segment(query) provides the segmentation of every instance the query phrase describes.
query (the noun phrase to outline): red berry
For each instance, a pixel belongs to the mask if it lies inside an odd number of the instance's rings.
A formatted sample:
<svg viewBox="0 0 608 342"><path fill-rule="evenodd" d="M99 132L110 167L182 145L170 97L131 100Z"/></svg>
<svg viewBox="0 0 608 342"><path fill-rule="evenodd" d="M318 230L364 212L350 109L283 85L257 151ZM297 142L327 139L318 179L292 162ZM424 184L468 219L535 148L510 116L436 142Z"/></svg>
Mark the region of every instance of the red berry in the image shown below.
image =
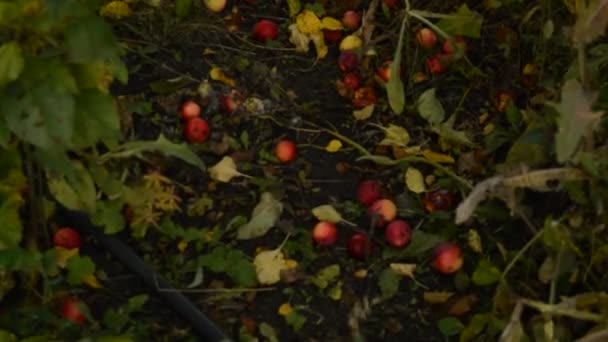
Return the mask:
<svg viewBox="0 0 608 342"><path fill-rule="evenodd" d="M62 247L68 249L80 248L81 243L81 239L79 233L71 228L65 227L57 230L54 235L54 245L57 247Z"/></svg>
<svg viewBox="0 0 608 342"><path fill-rule="evenodd" d="M342 23L344 27L351 30L355 30L359 28L361 20L361 18L360 14L352 10L350 10L345 12L343 16Z"/></svg>
<svg viewBox="0 0 608 342"><path fill-rule="evenodd" d="M425 49L430 49L434 47L436 45L437 41L437 37L434 31L428 28L422 28L417 32L416 37L418 44L419 44Z"/></svg>
<svg viewBox="0 0 608 342"><path fill-rule="evenodd" d="M321 245L327 246L335 243L337 239L337 230L336 226L332 222L326 221L321 221L316 224L313 230L312 236L314 241Z"/></svg>
<svg viewBox="0 0 608 342"><path fill-rule="evenodd" d="M276 146L275 150L275 154L278 160L284 163L290 162L296 158L297 154L297 148L296 144L292 141L288 140L281 140Z"/></svg>
<svg viewBox="0 0 608 342"><path fill-rule="evenodd" d="M432 74L440 74L446 71L446 67L448 66L452 56L439 53L428 57L426 62L428 70Z"/></svg>
<svg viewBox="0 0 608 342"><path fill-rule="evenodd" d="M353 90L357 90L361 85L361 79L359 75L359 74L352 72L345 75L344 78L343 82L345 86Z"/></svg>
<svg viewBox="0 0 608 342"><path fill-rule="evenodd" d="M347 249L350 255L354 258L360 259L364 259L366 254L366 250L369 243L370 255L372 255L374 250L374 245L365 235L360 233L356 233L348 240L347 245Z"/></svg>
<svg viewBox="0 0 608 342"><path fill-rule="evenodd" d="M368 206L377 200L381 198L382 194L381 192L382 190L381 184L375 180L365 180L360 183L357 190L357 198L360 203L366 206Z"/></svg>
<svg viewBox="0 0 608 342"><path fill-rule="evenodd" d="M433 254L432 264L435 269L441 273L447 274L456 272L462 267L463 263L463 258L461 248L457 244L444 242L435 247Z"/></svg>
<svg viewBox="0 0 608 342"><path fill-rule="evenodd" d="M400 220L395 220L388 224L385 231L385 237L389 245L393 246L398 248L406 246L410 242L411 236L411 229L409 225L406 221Z"/></svg>
<svg viewBox="0 0 608 342"><path fill-rule="evenodd" d="M323 31L324 39L326 42L333 43L337 43L341 40L342 36L343 35L342 30L332 30L324 29Z"/></svg>
<svg viewBox="0 0 608 342"><path fill-rule="evenodd" d="M453 54L458 52L462 53L466 52L467 46L466 40L463 37L459 36L453 36L450 40L446 40L443 44L442 49L443 52L447 54Z"/></svg>
<svg viewBox="0 0 608 342"><path fill-rule="evenodd" d="M200 118L194 118L187 121L184 129L184 133L188 141L195 143L205 142L208 138L210 133L210 129L208 123L204 120Z"/></svg>
<svg viewBox="0 0 608 342"><path fill-rule="evenodd" d="M272 21L264 19L265 20L261 20L254 26L253 33L254 38L262 42L266 42L269 40L275 40L278 35L278 25Z"/></svg>
<svg viewBox="0 0 608 342"><path fill-rule="evenodd" d="M379 199L371 204L368 210L369 214L376 216L376 224L379 228L385 225L390 221L394 220L397 214L397 209L395 203L388 199Z"/></svg>
<svg viewBox="0 0 608 342"><path fill-rule="evenodd" d="M382 66L376 71L377 75L381 78L386 82L390 81L391 76L391 72L392 60L387 60L389 61L384 62ZM399 67L398 70L399 74L401 74L401 67Z"/></svg>
<svg viewBox="0 0 608 342"><path fill-rule="evenodd" d="M344 72L349 72L353 71L357 67L358 61L357 55L353 52L349 50L346 50L341 53L338 60L339 68Z"/></svg>
<svg viewBox="0 0 608 342"><path fill-rule="evenodd" d="M180 111L181 115L184 120L189 120L195 117L199 117L200 115L201 109L199 105L195 102L191 100L188 100L182 104Z"/></svg>
<svg viewBox="0 0 608 342"><path fill-rule="evenodd" d="M75 298L68 298L64 300L61 306L60 311L61 316L77 324L81 325L86 322L86 316L82 312L81 307L84 307L85 305L83 302Z"/></svg>

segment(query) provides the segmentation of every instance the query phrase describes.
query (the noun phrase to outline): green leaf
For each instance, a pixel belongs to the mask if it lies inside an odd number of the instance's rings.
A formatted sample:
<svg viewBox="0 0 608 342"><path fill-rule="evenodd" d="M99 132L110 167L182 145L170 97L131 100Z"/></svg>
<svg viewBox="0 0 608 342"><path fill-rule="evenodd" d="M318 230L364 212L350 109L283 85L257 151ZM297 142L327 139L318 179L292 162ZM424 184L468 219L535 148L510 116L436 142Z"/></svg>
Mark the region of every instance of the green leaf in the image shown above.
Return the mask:
<svg viewBox="0 0 608 342"><path fill-rule="evenodd" d="M21 241L22 237L23 228L21 219L20 210L24 202L19 193L15 193L0 199L0 222L2 222L2 227L0 230L0 249L11 248L17 247Z"/></svg>
<svg viewBox="0 0 608 342"><path fill-rule="evenodd" d="M576 80L567 80L562 87L561 96L561 100L559 104L555 103L550 104L559 112L557 124L558 130L555 136L555 145L558 163L564 163L572 157L578 148L582 138L590 134L600 121L604 112L594 112L591 107L598 95L598 92L589 93L583 89L582 85Z"/></svg>
<svg viewBox="0 0 608 342"><path fill-rule="evenodd" d="M17 3L11 2L2 1L1 3L0 1L0 25L5 26L8 24L19 15L20 9Z"/></svg>
<svg viewBox="0 0 608 342"><path fill-rule="evenodd" d="M149 84L151 90L156 93L161 94L166 94L173 93L187 86L194 81L185 77L180 77L164 80L155 81Z"/></svg>
<svg viewBox="0 0 608 342"><path fill-rule="evenodd" d="M96 225L103 227L106 234L114 234L123 230L126 223L122 211L125 202L120 198L117 199L98 201L96 205L96 209L95 213L92 217L92 222Z"/></svg>
<svg viewBox="0 0 608 342"><path fill-rule="evenodd" d="M115 56L116 48L116 41L110 26L104 19L95 15L81 17L65 29L65 43L70 61L77 63L89 63L93 61L102 60Z"/></svg>
<svg viewBox="0 0 608 342"><path fill-rule="evenodd" d="M419 256L434 248L434 247L443 240L437 235L428 233L418 230L414 230L412 234L411 240L407 247L399 249L397 248L385 248L383 252L383 259L396 258L403 258Z"/></svg>
<svg viewBox="0 0 608 342"><path fill-rule="evenodd" d="M119 115L113 101L113 97L97 90L90 90L82 93L75 97L76 103L76 114L74 120L74 124L78 129L73 132L72 145L78 148L83 148L95 146L98 142L103 141L107 146L112 147L116 145L120 134L120 124Z"/></svg>
<svg viewBox="0 0 608 342"><path fill-rule="evenodd" d="M227 266L226 267L226 274L240 287L253 287L257 285L258 281L256 270L254 264L248 260L247 256L240 251L230 250L226 259Z"/></svg>
<svg viewBox="0 0 608 342"><path fill-rule="evenodd" d="M166 155L176 157L190 164L203 169L205 168L203 161L192 151L186 143L177 144L170 141L161 133L156 141L139 141L129 142L122 145L113 150L106 155L102 156L104 159L119 158L142 157L143 152L150 152L152 151L159 152Z"/></svg>
<svg viewBox="0 0 608 342"><path fill-rule="evenodd" d="M390 78L386 85L388 101L391 108L395 114L402 114L405 104L405 92L403 83L400 76L401 57L403 46L403 42L407 20L404 16L401 26L398 43L390 70Z"/></svg>
<svg viewBox="0 0 608 342"><path fill-rule="evenodd" d="M0 341L7 342L16 342L18 341L17 336L12 333L5 330L0 330Z"/></svg>
<svg viewBox="0 0 608 342"><path fill-rule="evenodd" d="M177 0L175 4L176 16L182 18L183 18L190 14L192 2L191 0Z"/></svg>
<svg viewBox="0 0 608 342"><path fill-rule="evenodd" d="M41 265L42 254L38 252L34 251L30 251L23 249L19 247L12 247L5 249L0 249L0 266L5 269L9 271L13 271L32 270L39 269Z"/></svg>
<svg viewBox="0 0 608 342"><path fill-rule="evenodd" d="M295 332L299 332L303 327L306 321L306 317L300 314L295 310L294 310L286 316L285 317L286 322Z"/></svg>
<svg viewBox="0 0 608 342"><path fill-rule="evenodd" d="M276 331L272 326L265 322L261 322L259 326L260 335L268 339L268 342L279 342Z"/></svg>
<svg viewBox="0 0 608 342"><path fill-rule="evenodd" d="M220 246L213 249L211 253L204 255L199 258L199 262L200 266L207 267L211 272L218 273L226 271L227 261L227 251L225 247Z"/></svg>
<svg viewBox="0 0 608 342"><path fill-rule="evenodd" d="M80 162L73 161L71 162L76 172L68 176L48 174L47 179L49 190L56 199L68 209L77 210L84 210L90 213L94 213L96 201L96 189L90 173L84 167Z"/></svg>
<svg viewBox="0 0 608 342"><path fill-rule="evenodd" d="M490 260L484 259L485 260L480 260L475 270L472 275L471 279L476 285L485 286L490 285L496 282L500 279L501 273L499 269L495 266L493 264Z"/></svg>
<svg viewBox="0 0 608 342"><path fill-rule="evenodd" d="M301 8L301 4L300 0L287 0L287 2L289 10L289 16L292 17L296 15L300 12Z"/></svg>
<svg viewBox="0 0 608 342"><path fill-rule="evenodd" d="M483 331L490 320L492 316L490 313L485 313L481 314L477 314L473 315L467 326L462 330L459 341L464 342L473 340L474 337L478 335Z"/></svg>
<svg viewBox="0 0 608 342"><path fill-rule="evenodd" d="M391 269L388 268L383 270L380 274L378 278L378 286L380 289L383 299L387 299L391 298L398 293L399 287L400 282L402 277Z"/></svg>
<svg viewBox="0 0 608 342"><path fill-rule="evenodd" d="M77 285L82 284L83 278L88 275L95 273L95 265L91 258L87 256L82 256L76 255L69 258L66 265L68 282L73 285Z"/></svg>
<svg viewBox="0 0 608 342"><path fill-rule="evenodd" d="M460 320L454 317L447 317L442 319L438 323L438 327L441 333L445 336L454 336L460 333L464 328L464 326Z"/></svg>
<svg viewBox="0 0 608 342"><path fill-rule="evenodd" d="M16 42L12 41L3 44L0 48L0 87L2 87L6 84L17 79L21 73L24 67L24 59L23 59L21 46Z"/></svg>
<svg viewBox="0 0 608 342"><path fill-rule="evenodd" d="M283 211L283 204L279 201L269 192L265 192L261 194L259 202L253 210L249 222L238 228L237 235L237 239L251 239L263 236L277 223Z"/></svg>
<svg viewBox="0 0 608 342"><path fill-rule="evenodd" d="M466 133L462 131L458 131L453 128L453 124L456 116L453 116L445 122L431 127L431 130L437 134L451 143L455 144L469 147L473 147L474 145L469 139L466 134Z"/></svg>
<svg viewBox="0 0 608 342"><path fill-rule="evenodd" d="M465 36L477 39L481 37L481 28L483 21L483 16L476 12L470 10L466 4L462 4L456 12L449 16L440 20L436 25L439 28L451 35L458 35Z"/></svg>
<svg viewBox="0 0 608 342"><path fill-rule="evenodd" d="M437 97L435 87L427 90L421 94L418 100L418 104L417 108L420 115L423 118L433 126L438 125L445 120L445 111L441 103Z"/></svg>
<svg viewBox="0 0 608 342"><path fill-rule="evenodd" d="M142 295L137 295L130 298L129 299L126 305L126 309L129 313L131 312L140 311L147 302L149 298L150 297L146 294L140 294Z"/></svg>
<svg viewBox="0 0 608 342"><path fill-rule="evenodd" d="M340 267L337 263L326 267L320 270L316 275L311 278L311 282L321 289L324 289L337 280L340 275Z"/></svg>

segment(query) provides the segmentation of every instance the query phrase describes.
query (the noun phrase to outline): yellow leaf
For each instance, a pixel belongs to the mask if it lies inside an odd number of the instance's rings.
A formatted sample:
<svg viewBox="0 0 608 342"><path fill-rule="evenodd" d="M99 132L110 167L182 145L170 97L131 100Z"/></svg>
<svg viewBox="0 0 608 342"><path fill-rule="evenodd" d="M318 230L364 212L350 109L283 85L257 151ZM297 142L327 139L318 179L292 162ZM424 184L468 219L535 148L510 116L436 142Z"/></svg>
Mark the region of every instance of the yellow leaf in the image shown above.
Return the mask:
<svg viewBox="0 0 608 342"><path fill-rule="evenodd" d="M260 284L265 285L271 285L280 282L280 274L282 270L286 270L287 266L285 262L284 256L280 249L280 248L274 250L264 251L256 255L253 262L255 266L257 277Z"/></svg>
<svg viewBox="0 0 608 342"><path fill-rule="evenodd" d="M343 30L344 28L341 22L338 20L331 17L324 17L323 19L322 17L321 25L322 29L335 30Z"/></svg>
<svg viewBox="0 0 608 342"><path fill-rule="evenodd" d="M69 249L67 249L63 247L55 247L56 262L57 266L61 268L65 268L68 260L73 256L78 255L79 253L79 248Z"/></svg>
<svg viewBox="0 0 608 342"><path fill-rule="evenodd" d="M476 230L472 229L469 229L467 237L468 245L471 249L472 250L477 253L482 253L482 243L481 238L479 234Z"/></svg>
<svg viewBox="0 0 608 342"><path fill-rule="evenodd" d="M296 23L299 31L304 34L312 34L321 32L321 20L317 17L315 13L309 10L303 10L296 18Z"/></svg>
<svg viewBox="0 0 608 342"><path fill-rule="evenodd" d="M358 270L354 272L354 276L357 278L361 279L366 278L368 273L367 269L358 269Z"/></svg>
<svg viewBox="0 0 608 342"><path fill-rule="evenodd" d="M208 48L205 48L203 51L203 56L211 55L216 54L216 51L212 49Z"/></svg>
<svg viewBox="0 0 608 342"><path fill-rule="evenodd" d="M93 273L83 276L82 281L86 284L92 288L98 288L96 289L103 288L103 286L95 276Z"/></svg>
<svg viewBox="0 0 608 342"><path fill-rule="evenodd" d="M405 174L405 181L408 189L413 192L418 194L424 192L426 188L423 175L417 168L409 167Z"/></svg>
<svg viewBox="0 0 608 342"><path fill-rule="evenodd" d="M328 47L325 45L324 38L323 34L320 32L316 32L318 33L311 34L310 37L314 44L316 49L317 55L317 59L321 59L325 57L327 55L328 51Z"/></svg>
<svg viewBox="0 0 608 342"><path fill-rule="evenodd" d="M217 81L221 82L229 86L235 86L237 81L227 76L221 68L215 67L211 69L209 74L211 79Z"/></svg>
<svg viewBox="0 0 608 342"><path fill-rule="evenodd" d="M414 279L414 273L416 269L416 264L396 263L390 263L390 268L396 273L400 275L409 277L410 278Z"/></svg>
<svg viewBox="0 0 608 342"><path fill-rule="evenodd" d="M326 148L325 148L327 152L333 153L339 151L341 148L343 146L341 141L336 139L333 139L327 144Z"/></svg>
<svg viewBox="0 0 608 342"><path fill-rule="evenodd" d="M226 155L222 160L212 167L208 169L209 175L213 180L221 182L229 182L232 178L240 176L250 178L250 176L240 173L237 169L236 164L232 158Z"/></svg>
<svg viewBox="0 0 608 342"><path fill-rule="evenodd" d="M286 267L289 269L293 269L297 267L298 266L298 262L296 260L292 259L286 259L285 262Z"/></svg>
<svg viewBox="0 0 608 342"><path fill-rule="evenodd" d="M299 31L296 24L291 24L288 28L290 32L290 36L289 40L295 47L297 52L308 52L309 50L310 41L311 41L310 37L306 35Z"/></svg>
<svg viewBox="0 0 608 342"><path fill-rule="evenodd" d="M375 107L374 103L359 110L354 110L353 112L353 116L354 116L356 120L365 120L369 118L373 114Z"/></svg>
<svg viewBox="0 0 608 342"><path fill-rule="evenodd" d="M180 252L184 252L184 251L187 247L188 246L188 242L184 240L182 240L178 243L177 247Z"/></svg>
<svg viewBox="0 0 608 342"><path fill-rule="evenodd" d="M102 16L110 18L110 19L119 20L126 18L132 15L132 10L126 2L122 1L112 1L101 7L99 14Z"/></svg>
<svg viewBox="0 0 608 342"><path fill-rule="evenodd" d="M389 124L388 128L383 128L385 131L385 138L378 145L392 145L401 147L405 147L409 144L410 138L408 131L404 128L393 124Z"/></svg>
<svg viewBox="0 0 608 342"><path fill-rule="evenodd" d="M293 308L290 303L284 303L282 304L281 304L278 310L279 315L284 316L286 316L293 312Z"/></svg>
<svg viewBox="0 0 608 342"><path fill-rule="evenodd" d="M342 40L339 47L340 51L350 50L354 50L359 49L362 45L362 39L355 35L349 35Z"/></svg>
<svg viewBox="0 0 608 342"><path fill-rule="evenodd" d="M454 293L452 292L424 292L423 294L423 298L426 303L433 304L439 304L447 302L448 299L454 295Z"/></svg>
<svg viewBox="0 0 608 342"><path fill-rule="evenodd" d="M439 163L448 163L450 164L455 163L455 160L449 155L444 154L435 152L430 150L425 150L421 153L425 158L431 161Z"/></svg>

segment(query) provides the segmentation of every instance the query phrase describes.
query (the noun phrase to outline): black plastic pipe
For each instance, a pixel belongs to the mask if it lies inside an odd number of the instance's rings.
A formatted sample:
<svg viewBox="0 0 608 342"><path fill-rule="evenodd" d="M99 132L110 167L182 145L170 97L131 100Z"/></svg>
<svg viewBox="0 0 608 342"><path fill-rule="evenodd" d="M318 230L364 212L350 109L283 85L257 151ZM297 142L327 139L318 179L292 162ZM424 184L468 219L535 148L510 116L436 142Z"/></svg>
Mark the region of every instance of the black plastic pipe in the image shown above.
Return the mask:
<svg viewBox="0 0 608 342"><path fill-rule="evenodd" d="M173 288L170 283L157 273L136 254L123 242L115 237L105 234L103 228L93 225L86 213L77 211L70 210L58 204L59 213L69 221L70 226L87 234L94 237L99 242L117 259L138 276L153 290L169 304L173 310L191 324L192 328L203 341L215 342L226 341L231 341L219 328L188 299L182 294Z"/></svg>

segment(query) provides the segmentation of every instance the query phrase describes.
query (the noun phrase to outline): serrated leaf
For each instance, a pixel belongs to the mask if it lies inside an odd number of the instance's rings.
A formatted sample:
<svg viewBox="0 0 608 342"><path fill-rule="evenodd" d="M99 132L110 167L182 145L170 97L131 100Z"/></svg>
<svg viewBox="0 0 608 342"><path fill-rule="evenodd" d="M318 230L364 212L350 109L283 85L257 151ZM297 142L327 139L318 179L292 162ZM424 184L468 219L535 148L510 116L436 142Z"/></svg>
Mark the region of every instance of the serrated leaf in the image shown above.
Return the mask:
<svg viewBox="0 0 608 342"><path fill-rule="evenodd" d="M438 125L445 120L445 111L441 103L436 96L436 88L430 88L421 94L418 100L418 104L417 108L420 116L426 120L433 126Z"/></svg>
<svg viewBox="0 0 608 342"><path fill-rule="evenodd" d="M236 164L232 158L228 156L224 156L215 166L209 168L208 170L210 177L214 180L222 182L230 182L232 178L237 177L251 177L247 175L239 172L237 168Z"/></svg>
<svg viewBox="0 0 608 342"><path fill-rule="evenodd" d="M437 22L436 26L445 32L451 35L458 35L465 36L477 39L481 37L481 27L483 23L483 16L476 12L470 10L466 4L462 4L457 11Z"/></svg>
<svg viewBox="0 0 608 342"><path fill-rule="evenodd" d="M421 172L417 169L409 166L405 174L405 182L408 189L413 192L418 194L426 191L426 186L424 181L424 177Z"/></svg>
<svg viewBox="0 0 608 342"><path fill-rule="evenodd" d="M279 201L269 192L263 192L260 197L260 201L253 210L250 221L244 225L238 228L237 239L253 239L264 235L278 222L283 210L283 204Z"/></svg>
<svg viewBox="0 0 608 342"><path fill-rule="evenodd" d="M260 252L254 259L255 269L259 283L263 285L270 285L278 283L280 280L280 272L287 269L285 262L284 256L280 248L273 250Z"/></svg>
<svg viewBox="0 0 608 342"><path fill-rule="evenodd" d="M320 221L328 221L334 223L338 223L343 220L341 215L333 206L329 205L323 205L316 207L311 210L312 214Z"/></svg>

